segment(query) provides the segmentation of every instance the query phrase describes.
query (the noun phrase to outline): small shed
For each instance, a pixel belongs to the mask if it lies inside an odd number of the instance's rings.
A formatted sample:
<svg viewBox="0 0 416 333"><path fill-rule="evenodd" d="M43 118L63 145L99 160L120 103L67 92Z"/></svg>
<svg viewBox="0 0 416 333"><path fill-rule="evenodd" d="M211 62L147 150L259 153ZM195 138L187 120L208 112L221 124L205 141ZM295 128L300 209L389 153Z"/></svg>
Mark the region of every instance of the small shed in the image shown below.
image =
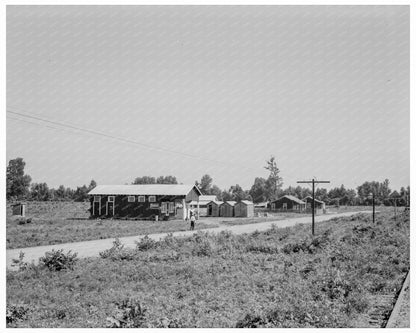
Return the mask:
<svg viewBox="0 0 416 333"><path fill-rule="evenodd" d="M215 195L202 195L200 196L199 197L199 201L191 201L189 204L190 209L197 211L199 210L199 216L208 216L208 206L207 208L208 203L212 201L216 201L217 199Z"/></svg>
<svg viewBox="0 0 416 333"><path fill-rule="evenodd" d="M242 200L236 204L234 208L236 217L254 217L254 203L250 201L246 200Z"/></svg>
<svg viewBox="0 0 416 333"><path fill-rule="evenodd" d="M234 207L236 203L236 201L226 201L221 204L219 208L220 208L220 215L218 216L225 217L233 217L235 216L235 212Z"/></svg>
<svg viewBox="0 0 416 333"><path fill-rule="evenodd" d="M315 199L315 212L316 214L320 214L325 213L325 202ZM312 206L313 198L310 196L308 196L303 199L303 200L306 204L306 210L309 212L313 211L312 210Z"/></svg>
<svg viewBox="0 0 416 333"><path fill-rule="evenodd" d="M207 205L207 216L218 217L220 213L220 205L224 202L218 201L210 201Z"/></svg>
<svg viewBox="0 0 416 333"><path fill-rule="evenodd" d="M271 202L270 206L272 211L287 211L300 212L305 211L306 207L306 203L298 198L291 195L286 195L276 200Z"/></svg>
<svg viewBox="0 0 416 333"><path fill-rule="evenodd" d="M19 215L23 217L25 217L26 205L21 203L17 203L12 205L12 215Z"/></svg>

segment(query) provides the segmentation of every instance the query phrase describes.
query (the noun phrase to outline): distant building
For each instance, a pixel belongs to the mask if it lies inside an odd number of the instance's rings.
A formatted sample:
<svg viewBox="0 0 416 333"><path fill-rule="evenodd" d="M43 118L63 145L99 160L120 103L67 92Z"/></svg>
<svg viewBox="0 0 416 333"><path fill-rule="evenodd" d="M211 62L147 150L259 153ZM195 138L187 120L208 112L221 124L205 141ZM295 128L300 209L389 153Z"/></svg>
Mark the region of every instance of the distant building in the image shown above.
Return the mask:
<svg viewBox="0 0 416 333"><path fill-rule="evenodd" d="M247 200L243 200L235 204L234 209L235 213L235 217L254 217L254 206L253 202Z"/></svg>
<svg viewBox="0 0 416 333"><path fill-rule="evenodd" d="M193 201L197 201L202 192L194 185L153 184L150 185L98 185L88 193L90 197L91 209L91 217L96 218L121 218L144 219L155 218L157 215L159 219L176 218L186 219L189 215L191 209L189 204Z"/></svg>
<svg viewBox="0 0 416 333"><path fill-rule="evenodd" d="M263 209L264 209L268 208L269 202L259 202L261 203L256 203L254 204L254 208Z"/></svg>
<svg viewBox="0 0 416 333"><path fill-rule="evenodd" d="M225 217L233 217L235 216L234 207L236 203L236 201L226 201L221 204L219 208L220 208L220 215L218 216Z"/></svg>
<svg viewBox="0 0 416 333"><path fill-rule="evenodd" d="M207 216L218 217L220 213L220 205L224 202L220 201L212 201L207 204Z"/></svg>
<svg viewBox="0 0 416 333"><path fill-rule="evenodd" d="M326 205L325 207L325 202L315 199L315 213L317 214L321 214L325 213ZM307 212L311 212L312 210L312 206L313 198L310 196L308 196L304 198L303 201L306 202L306 210Z"/></svg>
<svg viewBox="0 0 416 333"><path fill-rule="evenodd" d="M203 195L199 196L199 202L195 200L190 202L189 205L192 210L197 211L199 205L199 216L206 216L208 215L207 208L208 203L212 201L216 201L217 199L215 195Z"/></svg>
<svg viewBox="0 0 416 333"><path fill-rule="evenodd" d="M270 203L270 207L272 211L286 211L301 212L305 210L306 208L306 203L298 198L291 195L286 195Z"/></svg>

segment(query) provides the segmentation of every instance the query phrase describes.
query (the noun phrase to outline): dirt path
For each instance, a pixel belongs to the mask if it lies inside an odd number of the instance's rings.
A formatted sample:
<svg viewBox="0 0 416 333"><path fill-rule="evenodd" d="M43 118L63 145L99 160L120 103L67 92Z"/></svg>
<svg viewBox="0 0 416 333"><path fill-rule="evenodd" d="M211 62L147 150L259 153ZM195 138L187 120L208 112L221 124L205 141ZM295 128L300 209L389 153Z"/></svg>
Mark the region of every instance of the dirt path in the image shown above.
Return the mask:
<svg viewBox="0 0 416 333"><path fill-rule="evenodd" d="M78 258L95 257L101 252L105 250L111 248L114 238L108 239L104 239L71 243L42 246L26 248L12 249L6 251L6 264L8 269L17 269L11 266L13 259L17 259L21 251L25 253L24 261L29 263L33 262L37 263L39 258L43 256L47 251L63 249L65 253L70 250L78 253ZM282 220L276 220L259 223L229 226L223 226L213 229L205 229L199 230L214 233L218 233L224 230L228 230L236 234L250 233L256 231L264 231L270 229L273 223L279 228L292 226L304 223L311 223L311 217L301 217ZM349 216L361 213L370 213L370 211L363 211L359 212L348 212L344 213L318 216L315 219L316 222L322 222L337 217ZM120 241L128 247L135 247L135 243L145 236L143 235L136 236L120 237ZM180 231L172 232L173 236L187 236L192 235L196 231ZM148 236L154 240L158 240L165 237L167 233L150 234Z"/></svg>

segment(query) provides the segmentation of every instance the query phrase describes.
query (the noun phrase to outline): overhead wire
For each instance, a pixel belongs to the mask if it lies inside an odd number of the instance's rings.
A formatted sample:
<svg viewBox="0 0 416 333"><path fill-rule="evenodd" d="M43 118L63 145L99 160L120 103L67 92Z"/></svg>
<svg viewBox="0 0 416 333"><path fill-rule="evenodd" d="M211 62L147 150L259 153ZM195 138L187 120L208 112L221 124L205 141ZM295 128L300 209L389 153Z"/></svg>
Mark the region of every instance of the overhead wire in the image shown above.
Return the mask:
<svg viewBox="0 0 416 333"><path fill-rule="evenodd" d="M12 119L17 120L36 125L50 128L59 130L60 128L64 128L78 131L92 135L103 137L108 139L126 143L152 150L165 152L182 156L187 158L196 159L202 161L220 164L224 166L233 167L233 168L237 167L241 170L242 169L253 172L258 172L257 169L247 167L231 163L207 158L200 156L182 152L141 142L126 138L116 136L102 132L97 131L92 129L84 128L74 125L62 122L46 119L36 115L19 112L7 109L7 113L12 114L16 116L27 118L34 120L39 121L43 123L32 122L26 119L16 118L11 118ZM52 125L59 126L59 128L48 126L42 123ZM10 114L8 117L10 118Z"/></svg>

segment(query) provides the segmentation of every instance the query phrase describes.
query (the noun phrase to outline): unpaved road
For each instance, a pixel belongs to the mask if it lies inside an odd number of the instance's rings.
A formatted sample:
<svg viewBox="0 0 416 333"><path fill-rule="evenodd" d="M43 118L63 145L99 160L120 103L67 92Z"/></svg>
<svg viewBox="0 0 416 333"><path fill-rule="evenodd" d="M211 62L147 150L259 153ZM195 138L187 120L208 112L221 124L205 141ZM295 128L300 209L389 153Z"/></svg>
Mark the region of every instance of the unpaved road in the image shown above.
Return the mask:
<svg viewBox="0 0 416 333"><path fill-rule="evenodd" d="M46 254L44 253L53 249L58 250L63 249L65 253L70 250L78 253L78 258L96 257L103 251L112 247L114 238L104 239L52 245L23 248L6 250L6 259L7 269L18 269L11 266L13 259L18 259L20 251L25 253L24 261L29 263L33 262L37 263L39 258ZM198 231L206 231L212 233L218 233L224 230L228 230L236 234L250 233L256 231L264 231L270 229L273 223L278 228L287 227L305 223L311 223L311 217L302 217L283 220L275 220L259 223L228 226L222 226L212 229L203 229ZM371 211L362 211L360 212L349 212L334 214L323 215L315 217L315 222L322 222L337 217L342 217L354 215L360 213L371 213ZM127 247L135 247L135 243L145 236L143 234L138 236L119 237L120 241ZM197 232L195 231L180 231L172 232L173 236L188 236ZM165 237L168 233L149 234L148 236L154 240L158 240Z"/></svg>

